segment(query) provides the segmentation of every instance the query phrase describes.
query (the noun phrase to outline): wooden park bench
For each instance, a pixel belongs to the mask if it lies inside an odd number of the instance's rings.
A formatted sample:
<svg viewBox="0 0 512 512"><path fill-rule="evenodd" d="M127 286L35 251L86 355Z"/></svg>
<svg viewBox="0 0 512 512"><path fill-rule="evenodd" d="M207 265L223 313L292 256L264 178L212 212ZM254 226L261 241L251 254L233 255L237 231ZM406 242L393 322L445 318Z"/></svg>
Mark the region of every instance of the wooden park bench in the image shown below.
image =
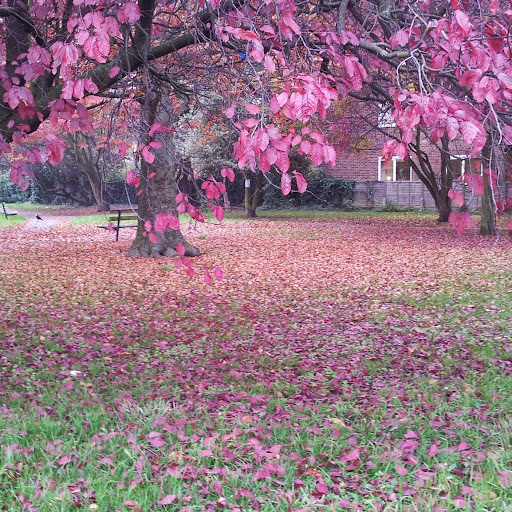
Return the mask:
<svg viewBox="0 0 512 512"><path fill-rule="evenodd" d="M122 224L122 222L127 221L131 221L138 220L137 208L131 208L127 209L115 209L110 211L108 216L109 226L98 226L99 228L106 229L111 229L116 231L116 243L118 240L119 234L119 230L123 228L136 228L138 224Z"/></svg>
<svg viewBox="0 0 512 512"><path fill-rule="evenodd" d="M2 205L3 211L4 214L6 219L10 218L8 217L10 216L17 215L17 212L8 212L5 205L5 202L2 201Z"/></svg>

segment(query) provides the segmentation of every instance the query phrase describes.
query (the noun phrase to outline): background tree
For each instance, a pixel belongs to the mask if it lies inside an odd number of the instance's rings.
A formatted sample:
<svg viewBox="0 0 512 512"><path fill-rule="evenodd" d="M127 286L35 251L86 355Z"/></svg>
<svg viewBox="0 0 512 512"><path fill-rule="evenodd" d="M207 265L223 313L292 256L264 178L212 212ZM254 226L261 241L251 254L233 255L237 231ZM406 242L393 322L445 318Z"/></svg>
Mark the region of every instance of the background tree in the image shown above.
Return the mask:
<svg viewBox="0 0 512 512"><path fill-rule="evenodd" d="M175 145L181 165L178 174L178 191L186 194L196 207L202 202L206 203L207 199L200 182L212 177L216 180L222 182L227 191L223 195L224 207L229 208L231 204L230 197L233 193L234 204L240 204L244 198L239 197L240 178L236 182L230 182L222 173L223 169L236 167L236 162L233 158L233 147L237 134L230 126L222 112L222 99L217 96L210 99L207 105L203 105L201 109L195 109L183 117L176 134Z"/></svg>
<svg viewBox="0 0 512 512"><path fill-rule="evenodd" d="M419 126L436 142L446 135L450 141L460 137L472 148L472 157L479 157L489 136L491 141L489 163L498 166L496 151L501 143L511 143L510 98L512 87L509 4L486 0L480 2L446 1L375 0L363 3L346 0L331 3L282 0L271 2L220 1L179 3L151 0L103 2L56 2L48 4L9 0L0 10L3 31L0 117L1 151L11 152L10 142L20 143L27 133L36 131L46 119L53 124L63 121L65 131L87 133L95 128L83 99L90 95L114 97L122 105L153 89L156 76L164 86L175 114L183 112L209 89L223 90L227 116L240 133L233 152L240 168L266 172L275 167L281 174L281 188L286 195L295 185L300 192L307 188L301 174L290 168L289 152L293 149L310 157L315 165L334 163L337 155L315 120L324 116L334 100L367 87L373 93L385 91L393 100L395 121L402 132L401 139L384 147L384 157L405 156ZM58 134L46 133L44 149L35 148L12 160L11 178L25 188L32 172L25 161L59 163L66 144ZM138 144L139 161L154 162L152 138L161 128L150 126L148 142ZM219 190L214 182L206 184L205 190L220 219ZM498 169L491 169L486 176L467 179L479 192L480 182L488 180L492 192ZM152 209L141 216L140 224L154 231L158 212ZM282 116L303 126L281 127L274 121ZM460 226L469 221L467 213L461 212L451 219ZM176 173L174 164L165 172ZM175 124L180 115L168 119ZM394 88L388 88L392 76ZM141 196L150 189L143 187Z"/></svg>
<svg viewBox="0 0 512 512"><path fill-rule="evenodd" d="M110 143L109 138L96 131L94 134L77 132L68 134L65 139L67 144L66 156L78 170L86 176L89 182L90 186L98 212L110 211L110 200L113 196L109 193L108 186L108 182L112 177L126 174L127 158L123 159L120 158L118 148Z"/></svg>

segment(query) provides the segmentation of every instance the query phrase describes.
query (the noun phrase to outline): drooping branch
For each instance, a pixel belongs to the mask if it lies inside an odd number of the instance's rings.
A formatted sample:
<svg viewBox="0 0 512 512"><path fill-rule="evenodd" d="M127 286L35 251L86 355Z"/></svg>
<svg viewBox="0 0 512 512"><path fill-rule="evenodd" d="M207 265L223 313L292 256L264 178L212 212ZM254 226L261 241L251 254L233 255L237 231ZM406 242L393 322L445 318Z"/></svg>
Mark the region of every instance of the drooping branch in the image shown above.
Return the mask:
<svg viewBox="0 0 512 512"><path fill-rule="evenodd" d="M33 36L36 43L43 48L47 48L47 43L42 34L35 25L28 14L27 8L18 2L11 6L0 6L0 18L11 18L17 21L21 30L18 33L19 37L23 33Z"/></svg>

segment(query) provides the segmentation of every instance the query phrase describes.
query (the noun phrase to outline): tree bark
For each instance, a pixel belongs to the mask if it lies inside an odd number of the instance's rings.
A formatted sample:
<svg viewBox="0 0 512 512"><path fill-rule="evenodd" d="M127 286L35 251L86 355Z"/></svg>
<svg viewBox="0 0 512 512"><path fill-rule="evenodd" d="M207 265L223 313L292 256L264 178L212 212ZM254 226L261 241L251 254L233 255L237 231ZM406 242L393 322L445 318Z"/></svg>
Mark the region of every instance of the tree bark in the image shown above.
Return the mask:
<svg viewBox="0 0 512 512"><path fill-rule="evenodd" d="M77 164L87 177L91 187L97 206L97 212L106 212L110 211L110 205L107 198L106 180L100 168L98 161L91 148L94 146L93 141L88 137L79 133L75 133L67 137L72 146Z"/></svg>
<svg viewBox="0 0 512 512"><path fill-rule="evenodd" d="M441 161L440 184L438 198L436 202L439 214L438 222L448 222L449 216L452 210L452 203L451 199L448 195L449 190L452 188L454 177L449 164L450 163L449 148L449 141L446 135L441 138L441 141L443 151L441 155Z"/></svg>
<svg viewBox="0 0 512 512"><path fill-rule="evenodd" d="M251 205L251 183L250 176L249 178L246 174L245 180L244 199L245 213L247 218L252 218L256 216L256 212L252 210Z"/></svg>
<svg viewBox="0 0 512 512"><path fill-rule="evenodd" d="M416 135L416 142L410 145L411 151L417 156L419 165L411 160L411 164L415 173L423 184L426 186L433 198L438 212L438 222L447 222L452 209L452 204L448 194L453 182L453 176L449 167L449 157L447 151L441 155L441 165L439 177L434 172L432 165L428 157L421 149L421 133L418 128ZM442 141L443 147L448 145L448 139Z"/></svg>
<svg viewBox="0 0 512 512"><path fill-rule="evenodd" d="M172 213L177 216L176 201L177 186L176 181L176 168L169 152L172 144L172 132L158 132L153 139L161 143L162 147L151 149L156 158L151 164L142 159L140 181L140 187L141 193L138 198L138 224L136 236L126 256L150 257L177 256L176 247L179 242L184 243L186 256L198 256L200 252L198 248L187 242L180 231L168 229L161 232L153 231L157 238L156 243L151 242L145 231L145 221L150 221L153 227L157 213ZM148 93L144 101L141 114L141 127L145 131L142 138L147 145L149 141L149 129L153 123L159 122L168 127L171 120L170 114L172 107L166 99L162 91Z"/></svg>
<svg viewBox="0 0 512 512"><path fill-rule="evenodd" d="M484 194L482 197L482 206L480 230L480 235L487 236L497 236L496 215L496 209L492 190L489 181L489 177L485 174L483 175L484 181ZM491 150L492 139L488 137L485 145L482 151L482 168L484 169L492 167Z"/></svg>
<svg viewBox="0 0 512 512"><path fill-rule="evenodd" d="M86 171L86 174L89 180L91 187L97 206L97 212L106 212L110 211L110 205L106 198L107 197L106 182L102 179L98 177L97 173L93 171L89 172Z"/></svg>
<svg viewBox="0 0 512 512"><path fill-rule="evenodd" d="M261 193L262 186L263 180L263 175L262 171L258 171L255 182L252 188L250 179L246 178L245 195L245 209L247 218L256 218L256 211L258 206Z"/></svg>

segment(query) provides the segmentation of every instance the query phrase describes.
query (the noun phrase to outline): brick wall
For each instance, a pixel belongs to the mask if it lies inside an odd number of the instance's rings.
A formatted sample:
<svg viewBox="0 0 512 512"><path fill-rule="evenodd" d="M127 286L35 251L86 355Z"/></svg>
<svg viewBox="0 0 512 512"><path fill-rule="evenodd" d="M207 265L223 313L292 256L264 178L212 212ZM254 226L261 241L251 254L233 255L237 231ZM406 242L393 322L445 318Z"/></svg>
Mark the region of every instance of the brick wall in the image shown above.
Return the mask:
<svg viewBox="0 0 512 512"><path fill-rule="evenodd" d="M382 154L382 146L387 139L380 134L376 134L371 142L369 140L370 147L363 150L356 149L339 151L336 166L327 168L327 175L333 177L351 179L359 182L366 181L378 181L378 164L379 158Z"/></svg>
<svg viewBox="0 0 512 512"><path fill-rule="evenodd" d="M372 139L367 141L366 148L361 150L354 149L339 151L335 168L328 167L326 170L328 176L348 179L352 179L359 182L378 180L379 159L382 155L382 148L384 144L389 138L385 134L375 133L372 137ZM434 171L440 168L441 162L441 158L439 150L432 144L424 139L422 142L422 147L427 154L432 164ZM462 143L453 142L450 149L452 154L457 155L464 155L469 153L468 148ZM412 181L419 181L413 171L412 176ZM411 157L417 161L415 157Z"/></svg>

